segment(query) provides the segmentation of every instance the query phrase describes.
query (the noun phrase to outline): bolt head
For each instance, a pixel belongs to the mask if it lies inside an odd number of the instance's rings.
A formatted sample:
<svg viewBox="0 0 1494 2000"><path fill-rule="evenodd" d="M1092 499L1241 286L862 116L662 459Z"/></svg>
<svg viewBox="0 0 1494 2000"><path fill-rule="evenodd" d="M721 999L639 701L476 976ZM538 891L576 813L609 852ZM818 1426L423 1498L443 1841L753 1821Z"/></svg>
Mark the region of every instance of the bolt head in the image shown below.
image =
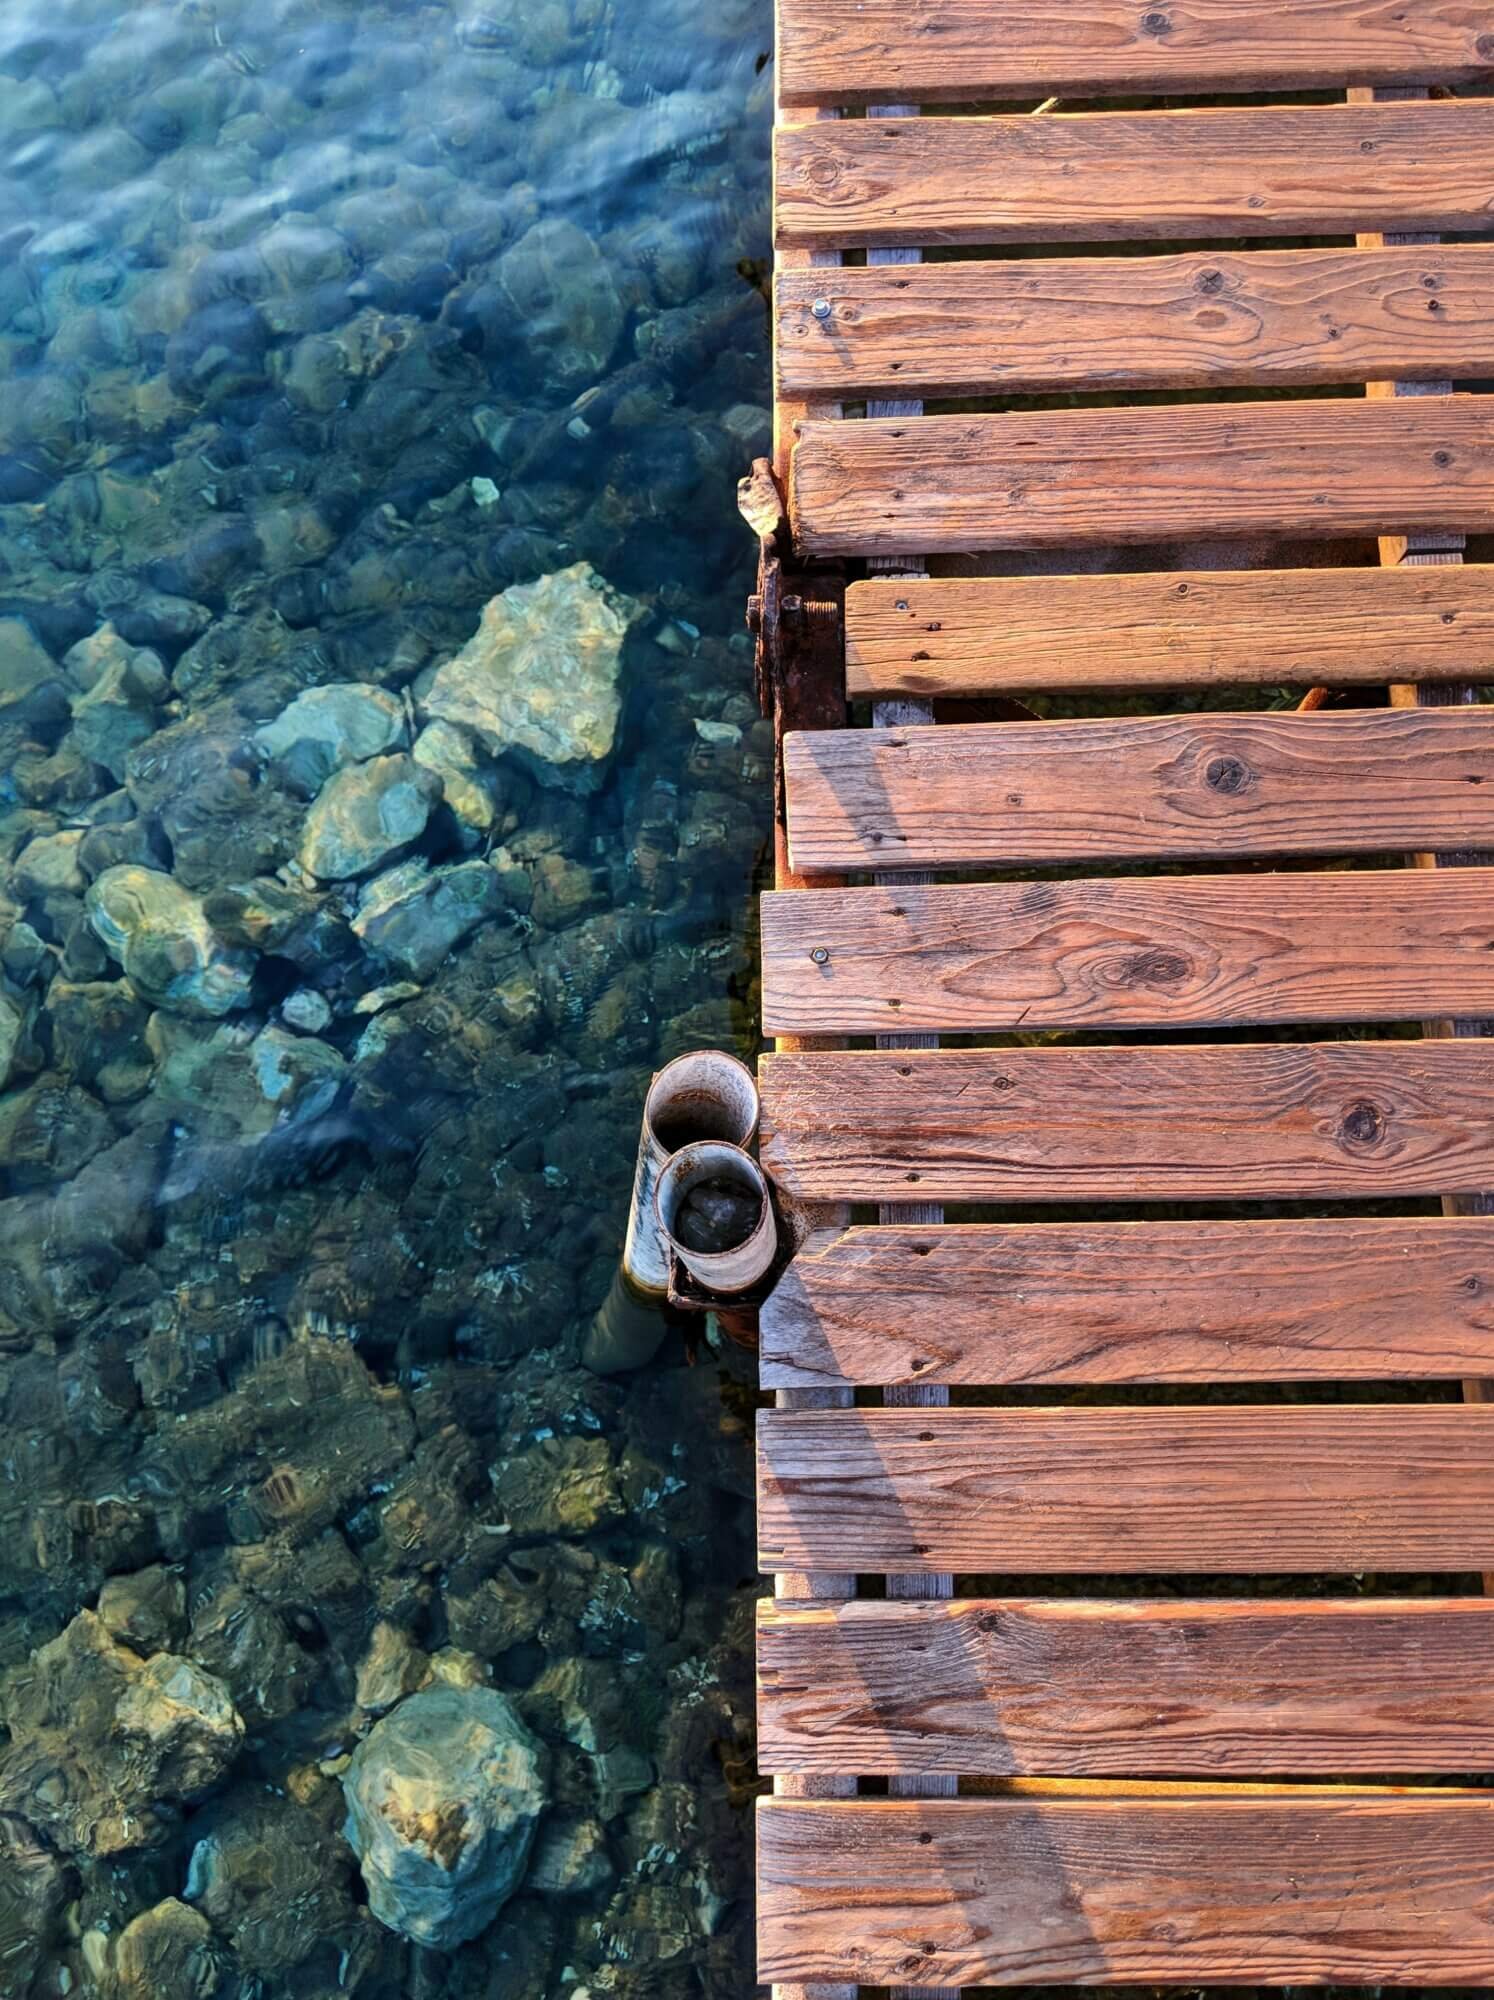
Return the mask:
<svg viewBox="0 0 1494 2000"><path fill-rule="evenodd" d="M830 955L829 951L826 947L818 946L812 950L810 956L816 964L822 965L828 962Z"/></svg>
<svg viewBox="0 0 1494 2000"><path fill-rule="evenodd" d="M822 322L830 318L833 308L830 300L821 296L813 302L811 309L813 317Z"/></svg>

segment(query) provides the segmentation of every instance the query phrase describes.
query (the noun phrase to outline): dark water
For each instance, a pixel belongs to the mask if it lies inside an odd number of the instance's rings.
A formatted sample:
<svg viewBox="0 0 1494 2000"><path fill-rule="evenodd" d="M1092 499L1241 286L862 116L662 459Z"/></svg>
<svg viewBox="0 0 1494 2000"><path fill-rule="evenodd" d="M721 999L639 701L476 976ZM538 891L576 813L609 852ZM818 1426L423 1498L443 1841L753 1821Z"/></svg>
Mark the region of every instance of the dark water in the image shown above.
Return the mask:
<svg viewBox="0 0 1494 2000"><path fill-rule="evenodd" d="M749 1989L751 1547L743 1365L708 1346L617 1375L586 1367L581 1348L615 1267L646 1076L686 1047L752 1045L746 917L769 793L740 612L751 558L732 483L769 434L765 307L737 267L766 254L767 7L748 0L9 0L0 18L0 1778L0 1997L558 1996L738 1996ZM361 1869L343 1829L366 1784L383 1847Z"/></svg>

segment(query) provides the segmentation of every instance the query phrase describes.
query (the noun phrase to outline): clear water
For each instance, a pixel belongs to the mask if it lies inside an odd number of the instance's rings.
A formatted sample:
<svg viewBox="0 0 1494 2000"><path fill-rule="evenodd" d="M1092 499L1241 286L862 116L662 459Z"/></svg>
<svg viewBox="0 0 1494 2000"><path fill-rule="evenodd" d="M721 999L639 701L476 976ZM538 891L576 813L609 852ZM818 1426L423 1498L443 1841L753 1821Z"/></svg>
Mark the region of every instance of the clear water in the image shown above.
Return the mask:
<svg viewBox="0 0 1494 2000"><path fill-rule="evenodd" d="M733 480L769 434L766 313L750 277L766 253L767 5L746 0L7 0L0 22L0 1662L0 1999L43 1996L736 1996L750 1989L749 1400L741 1358L669 1340L645 1368L601 1376L580 1357L616 1264L646 1076L685 1047L750 1045L749 888L765 835L767 757L740 620L753 549L733 510ZM343 1830L345 1761L382 1714L429 1686L498 1690L541 1748L511 1747L547 1808L528 1856L512 1825L488 1830L520 1884L475 1941L422 1946L378 1919ZM439 1794L473 1741L436 1726L412 1844L460 1858L473 1831ZM490 614L487 655L465 654L490 601L552 576L537 602Z"/></svg>

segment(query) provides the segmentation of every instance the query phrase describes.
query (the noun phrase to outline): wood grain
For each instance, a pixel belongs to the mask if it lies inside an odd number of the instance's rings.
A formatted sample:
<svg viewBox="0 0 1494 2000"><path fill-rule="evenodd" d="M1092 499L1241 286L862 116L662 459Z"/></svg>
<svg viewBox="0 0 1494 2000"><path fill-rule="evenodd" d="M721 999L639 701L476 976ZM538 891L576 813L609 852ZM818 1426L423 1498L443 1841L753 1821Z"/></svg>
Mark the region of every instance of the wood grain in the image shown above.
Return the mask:
<svg viewBox="0 0 1494 2000"><path fill-rule="evenodd" d="M764 1033L769 1034L878 1034L897 1029L948 1034L1065 1028L1120 1029L1410 1020L1456 1008L1494 1015L1494 869L1433 873L1411 871L1157 878L925 887L911 885L766 894L761 900Z"/></svg>
<svg viewBox="0 0 1494 2000"><path fill-rule="evenodd" d="M1494 101L1443 102L915 119L848 120L776 131L775 229L779 245L836 248L1339 235L1364 230L1472 231L1487 228L1494 213Z"/></svg>
<svg viewBox="0 0 1494 2000"><path fill-rule="evenodd" d="M1494 1864L1494 1795L1463 1792L1276 1792L934 1801L871 1799L826 1805L770 1800L759 1805L759 1975L762 1979L832 1977L870 1984L913 1978L955 1985L1138 1982L1456 1984L1460 1988L1494 1985L1494 1919L1488 1887Z"/></svg>
<svg viewBox="0 0 1494 2000"><path fill-rule="evenodd" d="M966 697L999 692L1115 687L1185 689L1223 684L1337 686L1472 679L1494 672L1494 564L1455 568L1278 570L873 581L852 584L847 596L847 687L855 699L891 695Z"/></svg>
<svg viewBox="0 0 1494 2000"><path fill-rule="evenodd" d="M1306 854L1380 853L1419 847L1494 846L1494 708L1295 714L1232 714L984 724L789 735L784 750L790 846L795 868L806 878L858 869L896 870L996 868L1085 860L1140 861ZM1033 886L1033 910L1053 885Z"/></svg>
<svg viewBox="0 0 1494 2000"><path fill-rule="evenodd" d="M1461 1378L1494 1374L1494 1220L1483 1218L1301 1220L858 1227L809 1239L759 1314L761 1384L774 1388L909 1382L976 1385L1180 1384Z"/></svg>
<svg viewBox="0 0 1494 2000"><path fill-rule="evenodd" d="M781 10L777 55L781 92L786 102L876 103L1016 100L1125 94L1212 94L1321 86L1474 81L1488 76L1494 56L1483 11L1454 0L1226 0L1194 0L1150 12L1128 0L1048 0L1039 8L1009 0L932 0L913 11L904 0L793 0Z"/></svg>
<svg viewBox="0 0 1494 2000"><path fill-rule="evenodd" d="M889 1774L914 1769L967 1775L1224 1776L1494 1771L1494 1602L1454 1597L1362 1600L972 1600L919 1604L864 1600L833 1607L758 1603L758 1766L768 1772Z"/></svg>
<svg viewBox="0 0 1494 2000"><path fill-rule="evenodd" d="M761 1059L762 1164L791 1200L877 1201L900 1196L941 1202L1366 1198L1480 1191L1494 1182L1494 1063L1488 1043L1460 1042L1372 1042L778 1054Z"/></svg>
<svg viewBox="0 0 1494 2000"><path fill-rule="evenodd" d="M1077 860L1220 860L1277 854L1375 854L1420 846L1494 845L1494 707L1456 710L1363 710L1338 714L1202 714L1198 716L1127 716L1080 722L1000 722L787 736L784 748L790 851L803 878L861 869L1000 868Z"/></svg>
<svg viewBox="0 0 1494 2000"><path fill-rule="evenodd" d="M833 1560L858 1572L945 1570L959 1573L1064 1574L1458 1572L1494 1566L1494 1404L1414 1404L902 1409L758 1413L758 1555L763 1570L814 1568Z"/></svg>
<svg viewBox="0 0 1494 2000"><path fill-rule="evenodd" d="M1063 389L1135 389L1352 383L1391 369L1406 379L1470 378L1487 374L1494 341L1494 248L1261 251L1140 257L928 264L904 268L848 267L835 274L780 273L774 290L779 386L785 394L851 398L890 393L929 397ZM832 306L829 316L816 317L812 308L822 298Z"/></svg>
<svg viewBox="0 0 1494 2000"><path fill-rule="evenodd" d="M1203 524L1217 537L1294 534L1330 538L1429 529L1486 529L1494 524L1494 400L1474 395L1442 395L1392 402L1353 399L1070 409L802 424L792 457L791 512L796 537L805 549L825 555L1102 546L1196 535Z"/></svg>

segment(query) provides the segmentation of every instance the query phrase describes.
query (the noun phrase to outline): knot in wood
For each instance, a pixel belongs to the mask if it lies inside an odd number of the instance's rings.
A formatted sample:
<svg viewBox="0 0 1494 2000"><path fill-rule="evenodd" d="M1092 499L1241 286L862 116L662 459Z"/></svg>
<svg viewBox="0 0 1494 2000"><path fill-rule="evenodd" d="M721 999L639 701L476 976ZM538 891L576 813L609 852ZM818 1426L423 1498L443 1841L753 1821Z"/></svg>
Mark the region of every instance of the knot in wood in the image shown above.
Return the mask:
<svg viewBox="0 0 1494 2000"><path fill-rule="evenodd" d="M1250 782L1250 771L1243 761L1233 755L1219 755L1210 760L1205 771L1205 780L1210 788L1222 794L1233 795L1244 791Z"/></svg>
<svg viewBox="0 0 1494 2000"><path fill-rule="evenodd" d="M1374 1146L1384 1137L1385 1125L1383 1114L1375 1104L1367 1100L1358 1100L1346 1108L1341 1125L1341 1135L1346 1144L1363 1147Z"/></svg>
<svg viewBox="0 0 1494 2000"><path fill-rule="evenodd" d="M1159 10L1152 10L1142 15L1140 25L1143 32L1153 35L1161 35L1170 32L1172 25L1170 18L1166 13Z"/></svg>

